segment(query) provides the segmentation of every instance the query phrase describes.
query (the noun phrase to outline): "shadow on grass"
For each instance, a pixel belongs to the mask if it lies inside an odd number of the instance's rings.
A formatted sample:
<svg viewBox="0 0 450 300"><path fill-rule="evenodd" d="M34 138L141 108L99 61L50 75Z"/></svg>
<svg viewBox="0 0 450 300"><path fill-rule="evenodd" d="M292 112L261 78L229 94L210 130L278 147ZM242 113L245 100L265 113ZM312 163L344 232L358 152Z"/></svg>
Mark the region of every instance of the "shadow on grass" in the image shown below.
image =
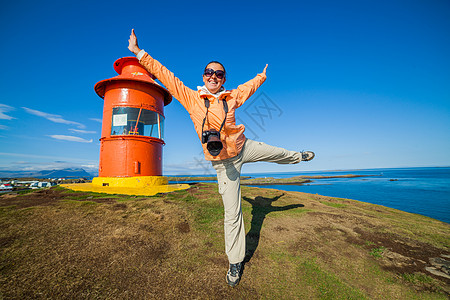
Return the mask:
<svg viewBox="0 0 450 300"><path fill-rule="evenodd" d="M243 197L243 199L252 205L252 214L251 227L249 231L246 236L246 255L244 259L244 263L249 262L253 256L258 246L260 238L260 234L263 222L267 215L271 212L284 211L305 206L302 204L295 204L287 205L282 207L278 207L272 206L272 203L276 201L286 194L285 193L271 198L269 198L258 196L253 199L247 197Z"/></svg>

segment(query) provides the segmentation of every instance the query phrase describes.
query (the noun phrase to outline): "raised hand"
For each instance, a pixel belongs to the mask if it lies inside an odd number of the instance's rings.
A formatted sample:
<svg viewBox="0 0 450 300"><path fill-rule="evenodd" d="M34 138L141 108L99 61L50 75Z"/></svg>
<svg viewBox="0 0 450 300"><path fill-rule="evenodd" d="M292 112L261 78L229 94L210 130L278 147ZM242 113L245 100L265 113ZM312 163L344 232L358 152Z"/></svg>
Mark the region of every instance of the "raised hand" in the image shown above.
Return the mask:
<svg viewBox="0 0 450 300"><path fill-rule="evenodd" d="M267 63L263 71L263 74L266 74L266 70L268 66L268 65Z"/></svg>
<svg viewBox="0 0 450 300"><path fill-rule="evenodd" d="M140 49L138 45L137 38L134 32L134 29L132 29L130 37L128 41L129 43L128 49L133 53L136 55L140 52L141 49Z"/></svg>

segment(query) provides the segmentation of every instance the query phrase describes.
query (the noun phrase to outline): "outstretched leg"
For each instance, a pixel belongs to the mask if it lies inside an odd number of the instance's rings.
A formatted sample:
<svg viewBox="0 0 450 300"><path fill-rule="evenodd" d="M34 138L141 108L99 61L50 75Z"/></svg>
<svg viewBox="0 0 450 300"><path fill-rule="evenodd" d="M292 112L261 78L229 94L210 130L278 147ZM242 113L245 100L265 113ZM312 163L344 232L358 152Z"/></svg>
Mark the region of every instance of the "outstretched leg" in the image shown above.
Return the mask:
<svg viewBox="0 0 450 300"><path fill-rule="evenodd" d="M283 148L272 146L262 142L252 141L254 140L247 139L244 148L242 152L242 162L244 163L262 161L270 162L274 162L280 164L295 164L300 162L303 160L310 160L314 155L312 154L310 158L304 155L300 152L294 151L290 151Z"/></svg>

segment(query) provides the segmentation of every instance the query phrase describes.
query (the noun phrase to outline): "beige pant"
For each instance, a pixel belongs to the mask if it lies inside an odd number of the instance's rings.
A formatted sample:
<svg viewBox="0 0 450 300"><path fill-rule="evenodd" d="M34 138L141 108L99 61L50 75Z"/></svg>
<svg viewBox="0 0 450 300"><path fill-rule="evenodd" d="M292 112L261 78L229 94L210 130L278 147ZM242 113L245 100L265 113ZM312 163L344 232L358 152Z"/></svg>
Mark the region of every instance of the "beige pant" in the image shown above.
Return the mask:
<svg viewBox="0 0 450 300"><path fill-rule="evenodd" d="M220 161L212 161L212 164L217 173L219 193L221 194L224 206L224 221L225 243L225 249L230 263L234 264L243 261L245 256L245 233L241 203L240 176L242 166L244 163L261 161L274 162L280 164L295 164L301 162L301 153L294 151L289 151L285 149L268 145L264 143L247 139L242 150L238 156Z"/></svg>

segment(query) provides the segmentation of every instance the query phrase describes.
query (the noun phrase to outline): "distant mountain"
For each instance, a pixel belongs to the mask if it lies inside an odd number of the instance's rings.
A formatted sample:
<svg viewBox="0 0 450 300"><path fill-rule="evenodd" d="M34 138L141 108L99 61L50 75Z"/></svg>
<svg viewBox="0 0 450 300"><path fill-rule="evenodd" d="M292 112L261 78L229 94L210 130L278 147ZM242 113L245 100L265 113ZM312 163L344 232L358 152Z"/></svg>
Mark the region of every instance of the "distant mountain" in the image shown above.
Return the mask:
<svg viewBox="0 0 450 300"><path fill-rule="evenodd" d="M46 170L40 171L41 175L38 175L38 178L72 178L89 177L93 177L83 169L79 168L81 169L72 169L52 170Z"/></svg>
<svg viewBox="0 0 450 300"><path fill-rule="evenodd" d="M45 178L89 178L94 177L83 169L79 168L67 168L69 169L52 170L30 171L0 171L0 178L19 178L24 177Z"/></svg>

